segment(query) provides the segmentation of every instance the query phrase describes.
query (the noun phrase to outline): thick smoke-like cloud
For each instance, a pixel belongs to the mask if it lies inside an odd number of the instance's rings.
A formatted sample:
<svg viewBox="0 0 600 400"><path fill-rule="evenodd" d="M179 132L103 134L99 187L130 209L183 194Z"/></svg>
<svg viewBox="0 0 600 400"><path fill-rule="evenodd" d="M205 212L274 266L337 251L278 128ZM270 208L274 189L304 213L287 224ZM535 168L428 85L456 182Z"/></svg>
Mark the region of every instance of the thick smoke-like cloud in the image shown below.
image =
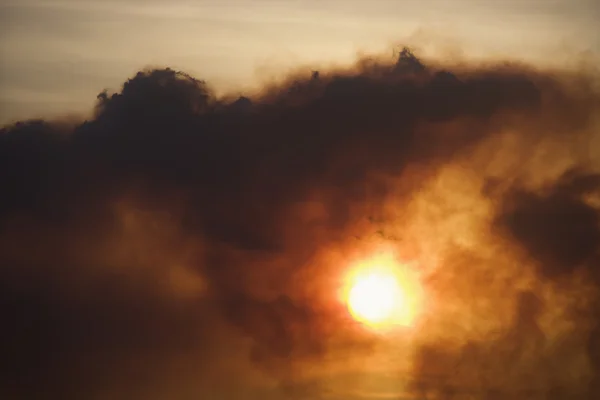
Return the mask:
<svg viewBox="0 0 600 400"><path fill-rule="evenodd" d="M376 384L381 391L394 389L409 398L457 398L469 394L477 398L594 398L600 394L600 308L597 301L600 234L599 162L589 148L599 127L600 96L597 71L549 70L501 62L482 65L428 65L405 50L396 63L362 62L347 70L298 75L246 98L218 98L207 83L171 69L138 72L116 93L101 92L93 118L84 122L25 121L4 128L0 134L0 297L4 374L0 386L2 398L124 398L334 398L339 390L349 389L345 398L365 398L336 376L352 376L352 369L394 349L409 352L400 361L368 366L394 375L393 384ZM335 295L346 267L382 246L390 247L420 272L427 302L411 337L383 338L352 323Z"/></svg>

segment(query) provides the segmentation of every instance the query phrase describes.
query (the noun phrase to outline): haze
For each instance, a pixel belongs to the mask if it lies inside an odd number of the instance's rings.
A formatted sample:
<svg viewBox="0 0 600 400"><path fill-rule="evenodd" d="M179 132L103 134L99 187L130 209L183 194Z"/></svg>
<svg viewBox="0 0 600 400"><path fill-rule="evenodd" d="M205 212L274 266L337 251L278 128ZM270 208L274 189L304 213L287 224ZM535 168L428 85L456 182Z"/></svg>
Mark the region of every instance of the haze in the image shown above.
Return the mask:
<svg viewBox="0 0 600 400"><path fill-rule="evenodd" d="M265 400L482 399L549 400L600 399L600 71L597 63L596 6L594 2L343 2L111 2L105 1L2 1L0 179L0 399L178 400L182 399Z"/></svg>
<svg viewBox="0 0 600 400"><path fill-rule="evenodd" d="M600 41L596 26L600 16L595 0L507 1L432 0L420 1L241 1L173 0L169 2L134 0L113 1L87 0L1 0L0 8L0 123L39 116L54 116L68 111L81 113L89 110L97 93L104 88L117 89L124 78L147 66L170 66L210 80L218 91L234 91L251 86L300 64L352 63L358 52L390 51L392 44L410 37L431 50L450 46L472 56L507 56L521 58L562 58L588 50L600 51Z"/></svg>

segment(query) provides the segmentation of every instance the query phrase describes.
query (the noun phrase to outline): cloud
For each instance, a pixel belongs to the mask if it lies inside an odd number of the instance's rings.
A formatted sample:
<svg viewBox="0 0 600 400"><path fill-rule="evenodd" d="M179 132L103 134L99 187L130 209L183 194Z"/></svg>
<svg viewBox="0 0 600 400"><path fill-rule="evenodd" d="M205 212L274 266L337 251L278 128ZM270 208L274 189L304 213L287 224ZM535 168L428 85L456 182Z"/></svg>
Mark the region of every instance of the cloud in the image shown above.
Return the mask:
<svg viewBox="0 0 600 400"><path fill-rule="evenodd" d="M2 336L8 370L0 388L8 397L63 398L189 398L203 394L231 398L280 396L287 398L326 395L327 378L338 369L360 367L366 358L387 355L389 347L410 345L411 355L387 369L404 368L405 393L476 391L483 398L494 398L494 393L549 393L560 389L565 396L592 394L598 373L594 338L596 278L585 280L598 261L597 167L580 150L591 137L600 100L595 71L546 71L518 64L450 65L419 60L405 52L396 64L362 62L349 69L291 76L288 80L238 100L217 97L208 83L171 69L142 71L124 83L120 92L99 94L94 117L84 122L26 121L4 127L0 135L0 241ZM420 270L429 304L413 338L390 343L352 323L334 293L347 265L382 244L393 248ZM541 162L550 154L556 162L552 168ZM561 365L573 367L573 375L562 374Z"/></svg>
<svg viewBox="0 0 600 400"><path fill-rule="evenodd" d="M543 193L533 193L517 189L506 198L510 209L504 211L500 217L502 224L506 225L511 234L540 262L545 274L552 276L564 272L569 272L587 263L595 263L597 259L600 242L600 225L599 216L595 207L585 201L584 196L597 191L600 180L597 174L581 174L576 171L569 171Z"/></svg>

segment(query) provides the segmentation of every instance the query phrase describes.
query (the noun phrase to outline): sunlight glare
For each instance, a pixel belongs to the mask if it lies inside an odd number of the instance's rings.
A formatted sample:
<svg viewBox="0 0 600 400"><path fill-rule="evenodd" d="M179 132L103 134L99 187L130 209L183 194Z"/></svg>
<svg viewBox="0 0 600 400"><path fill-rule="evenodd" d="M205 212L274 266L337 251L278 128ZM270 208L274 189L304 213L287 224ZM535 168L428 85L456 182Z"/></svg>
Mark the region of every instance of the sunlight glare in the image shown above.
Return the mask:
<svg viewBox="0 0 600 400"><path fill-rule="evenodd" d="M407 326L412 324L416 311L419 294L414 282L410 281L403 265L395 262L391 256L379 256L361 263L349 273L344 296L348 310L355 320L369 327L376 328L382 328L400 325Z"/></svg>

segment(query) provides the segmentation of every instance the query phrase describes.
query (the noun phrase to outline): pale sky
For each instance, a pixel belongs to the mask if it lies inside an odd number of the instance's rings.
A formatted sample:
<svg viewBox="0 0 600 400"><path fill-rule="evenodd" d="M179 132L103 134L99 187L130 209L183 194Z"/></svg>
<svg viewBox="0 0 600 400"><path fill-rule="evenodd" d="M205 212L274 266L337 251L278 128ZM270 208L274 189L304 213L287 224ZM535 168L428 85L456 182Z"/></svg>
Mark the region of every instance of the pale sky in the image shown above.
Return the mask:
<svg viewBox="0 0 600 400"><path fill-rule="evenodd" d="M358 52L377 53L387 51L393 43L409 37L444 39L446 43L459 44L466 55L510 55L517 58L540 58L552 56L554 50L600 53L600 0L470 0L347 1L333 0L221 0L0 0L0 123L23 118L49 116L67 112L84 112L92 107L97 94L105 88L117 90L125 80L146 66L170 67L183 70L208 81L221 91L254 85L258 80L300 64L350 63Z"/></svg>

